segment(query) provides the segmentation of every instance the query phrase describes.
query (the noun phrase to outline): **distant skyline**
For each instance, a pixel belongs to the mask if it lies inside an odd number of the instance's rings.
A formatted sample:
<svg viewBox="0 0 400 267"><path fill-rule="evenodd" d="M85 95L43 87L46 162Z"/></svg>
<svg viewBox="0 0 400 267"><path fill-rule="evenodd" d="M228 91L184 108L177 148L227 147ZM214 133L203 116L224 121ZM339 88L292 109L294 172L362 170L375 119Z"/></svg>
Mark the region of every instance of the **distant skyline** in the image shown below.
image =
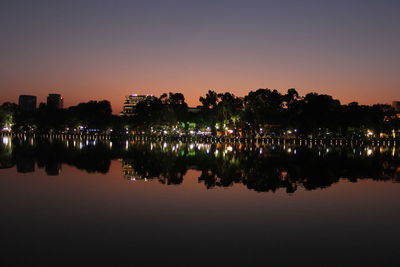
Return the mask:
<svg viewBox="0 0 400 267"><path fill-rule="evenodd" d="M164 92L182 92L190 106L199 105L198 98L210 90L221 92L229 91L238 96L245 96L249 91L261 88L277 89L283 93L289 88L296 88L301 95L311 92L331 95L345 104L355 100L361 104L388 103L400 99L400 0L343 0L333 1L323 0L237 1L233 0L199 1L150 1L34 1L2 0L0 4L0 96L0 102L18 102L18 96L22 94L37 95L38 103L45 102L48 93L61 93L66 107L90 100L110 100L115 114L121 111L124 96L134 93L159 95Z"/></svg>

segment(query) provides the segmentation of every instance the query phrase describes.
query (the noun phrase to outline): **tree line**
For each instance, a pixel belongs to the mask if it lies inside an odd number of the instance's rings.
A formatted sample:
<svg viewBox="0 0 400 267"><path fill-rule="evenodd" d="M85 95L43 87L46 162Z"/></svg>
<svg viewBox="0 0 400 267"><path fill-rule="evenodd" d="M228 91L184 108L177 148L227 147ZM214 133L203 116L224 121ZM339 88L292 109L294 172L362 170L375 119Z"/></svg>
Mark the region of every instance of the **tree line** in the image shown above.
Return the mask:
<svg viewBox="0 0 400 267"><path fill-rule="evenodd" d="M150 96L137 104L132 115L113 115L110 103L106 100L100 101L91 101L64 109L54 109L42 103L35 112L23 112L16 104L4 103L0 108L0 125L4 128L9 128L16 132L37 132L41 133L56 132L99 132L111 134L119 134L134 133L158 135L209 135L240 136L244 137L293 135L298 136L329 137L398 137L400 126L400 118L390 106L381 104L371 105L361 105L355 102L344 105L330 95L314 93L309 93L302 97L293 87L283 94L276 90L262 89L251 91L244 97L239 97L229 92L219 93L211 90L199 98L201 105L195 109L189 108L182 93L165 93L158 97Z"/></svg>

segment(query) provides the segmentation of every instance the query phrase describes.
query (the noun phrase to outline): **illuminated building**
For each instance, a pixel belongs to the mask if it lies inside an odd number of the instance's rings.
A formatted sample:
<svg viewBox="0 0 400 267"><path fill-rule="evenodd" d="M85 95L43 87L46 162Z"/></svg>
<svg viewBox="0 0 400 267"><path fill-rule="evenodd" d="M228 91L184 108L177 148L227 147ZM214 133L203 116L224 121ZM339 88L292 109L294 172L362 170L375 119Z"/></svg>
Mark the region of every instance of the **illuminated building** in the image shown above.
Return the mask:
<svg viewBox="0 0 400 267"><path fill-rule="evenodd" d="M54 109L62 109L63 107L63 99L61 95L59 94L49 94L47 97L47 106Z"/></svg>
<svg viewBox="0 0 400 267"><path fill-rule="evenodd" d="M126 96L123 107L122 115L133 115L135 114L135 110L138 103L145 100L149 98L153 98L153 95L143 95L131 94L133 95Z"/></svg>

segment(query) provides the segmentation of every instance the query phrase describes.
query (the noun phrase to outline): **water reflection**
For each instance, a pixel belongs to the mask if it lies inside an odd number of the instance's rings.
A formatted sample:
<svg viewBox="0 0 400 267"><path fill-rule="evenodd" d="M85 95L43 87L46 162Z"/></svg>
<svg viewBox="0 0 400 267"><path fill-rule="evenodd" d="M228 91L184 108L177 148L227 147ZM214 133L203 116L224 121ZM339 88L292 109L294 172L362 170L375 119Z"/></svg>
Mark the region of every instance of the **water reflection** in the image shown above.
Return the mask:
<svg viewBox="0 0 400 267"><path fill-rule="evenodd" d="M110 168L111 160L120 159L122 166L122 178L130 180L158 180L161 184L172 185L181 184L188 170L193 169L202 172L197 180L207 188L222 187L228 187L237 184L243 184L249 189L260 192L273 191L283 188L289 193L294 193L300 186L308 190L328 187L336 183L342 178L355 182L359 179L371 179L385 181L400 181L400 164L399 149L395 147L312 146L306 145L268 144L262 145L237 143L233 144L203 144L165 143L124 141L74 140L38 139L28 138L23 139L4 137L0 146L0 168L11 168L16 167L16 171L22 173L34 172L36 167L43 168L48 175L60 175L64 163L90 173L107 173Z"/></svg>

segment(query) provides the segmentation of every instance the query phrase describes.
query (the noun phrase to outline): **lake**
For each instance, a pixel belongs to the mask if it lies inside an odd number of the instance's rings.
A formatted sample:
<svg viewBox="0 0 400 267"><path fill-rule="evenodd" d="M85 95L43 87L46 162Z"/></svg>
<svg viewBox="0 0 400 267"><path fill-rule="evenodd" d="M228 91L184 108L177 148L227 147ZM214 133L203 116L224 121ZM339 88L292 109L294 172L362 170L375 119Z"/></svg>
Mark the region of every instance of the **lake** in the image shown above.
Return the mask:
<svg viewBox="0 0 400 267"><path fill-rule="evenodd" d="M400 222L400 147L358 146L339 146L226 144L197 144L125 141L64 140L2 137L0 145L0 235L3 249L0 263L4 266L82 265L93 266L229 266L399 266Z"/></svg>

